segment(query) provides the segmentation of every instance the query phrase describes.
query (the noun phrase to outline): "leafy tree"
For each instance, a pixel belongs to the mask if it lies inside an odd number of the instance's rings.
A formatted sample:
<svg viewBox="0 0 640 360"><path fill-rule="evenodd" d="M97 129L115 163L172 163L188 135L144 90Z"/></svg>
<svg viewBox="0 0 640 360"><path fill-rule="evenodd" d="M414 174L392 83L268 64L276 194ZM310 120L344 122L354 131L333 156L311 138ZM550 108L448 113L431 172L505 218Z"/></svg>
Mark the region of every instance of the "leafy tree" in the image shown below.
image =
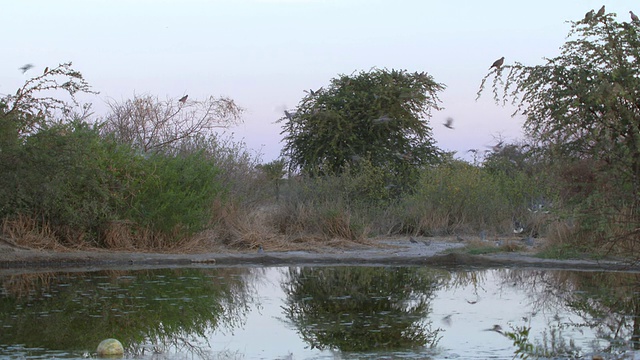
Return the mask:
<svg viewBox="0 0 640 360"><path fill-rule="evenodd" d="M314 175L338 174L344 171L346 166L357 166L361 160L366 160L377 167L383 168L397 180L409 177L416 167L435 161L441 153L434 144L431 129L425 119L429 117L432 109L440 109L438 94L445 86L438 83L429 75L423 72L409 73L403 70L375 69L350 76L343 75L333 79L327 88L309 92L300 102L295 112L287 113L281 118L284 140L283 154L290 159L290 168Z"/></svg>
<svg viewBox="0 0 640 360"><path fill-rule="evenodd" d="M640 65L640 49L639 24L635 22L617 22L614 14L606 14L572 22L568 40L561 48L561 55L547 60L543 65L527 66L517 62L491 71L483 79L478 95L482 93L487 80L493 76L492 91L495 101L504 104L510 101L517 106L516 112L526 116L524 128L538 145L547 149L553 158L590 159L594 165L593 169L599 190L586 199L580 197L585 211L594 222L592 229L606 236L619 236L622 228L625 236L640 234L640 208ZM610 229L608 234L604 229L623 213L626 218L615 224L616 229Z"/></svg>

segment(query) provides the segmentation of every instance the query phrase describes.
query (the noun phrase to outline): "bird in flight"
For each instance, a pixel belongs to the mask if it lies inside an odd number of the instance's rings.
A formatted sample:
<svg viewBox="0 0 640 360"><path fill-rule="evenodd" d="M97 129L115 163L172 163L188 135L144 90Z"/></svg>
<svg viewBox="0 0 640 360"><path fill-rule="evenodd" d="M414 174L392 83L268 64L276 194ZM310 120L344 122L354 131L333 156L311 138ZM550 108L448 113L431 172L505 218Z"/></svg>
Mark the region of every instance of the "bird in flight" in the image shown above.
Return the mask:
<svg viewBox="0 0 640 360"><path fill-rule="evenodd" d="M447 118L445 123L442 124L449 129L454 129L452 125L453 123L453 118L449 117Z"/></svg>
<svg viewBox="0 0 640 360"><path fill-rule="evenodd" d="M34 65L30 63L27 64L26 64L19 68L19 69L22 70L23 75L27 71L34 67Z"/></svg>
<svg viewBox="0 0 640 360"><path fill-rule="evenodd" d="M178 101L183 104L187 102L186 101L188 97L188 95L185 95L178 100Z"/></svg>
<svg viewBox="0 0 640 360"><path fill-rule="evenodd" d="M378 118L371 121L375 124L386 123L387 123L393 120L389 116L385 114Z"/></svg>
<svg viewBox="0 0 640 360"><path fill-rule="evenodd" d="M495 61L494 62L489 69L493 68L494 66L497 70L498 69L503 65L504 61L504 59L506 58L502 57L501 58Z"/></svg>

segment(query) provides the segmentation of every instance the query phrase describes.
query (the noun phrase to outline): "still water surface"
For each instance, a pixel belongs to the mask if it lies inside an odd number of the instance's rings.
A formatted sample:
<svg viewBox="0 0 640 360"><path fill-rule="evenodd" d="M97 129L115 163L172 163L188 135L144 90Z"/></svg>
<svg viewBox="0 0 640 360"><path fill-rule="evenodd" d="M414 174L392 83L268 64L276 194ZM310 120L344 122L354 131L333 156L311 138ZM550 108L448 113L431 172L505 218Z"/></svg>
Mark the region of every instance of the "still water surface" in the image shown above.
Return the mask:
<svg viewBox="0 0 640 360"><path fill-rule="evenodd" d="M596 353L611 358L640 358L631 348L638 345L640 330L640 275L635 273L562 271L522 269L450 269L419 267L228 267L25 274L0 276L0 358L94 358L97 344L104 338L118 338L125 346L127 358L154 359L399 359L511 359L521 351L536 352L548 358L590 358Z"/></svg>

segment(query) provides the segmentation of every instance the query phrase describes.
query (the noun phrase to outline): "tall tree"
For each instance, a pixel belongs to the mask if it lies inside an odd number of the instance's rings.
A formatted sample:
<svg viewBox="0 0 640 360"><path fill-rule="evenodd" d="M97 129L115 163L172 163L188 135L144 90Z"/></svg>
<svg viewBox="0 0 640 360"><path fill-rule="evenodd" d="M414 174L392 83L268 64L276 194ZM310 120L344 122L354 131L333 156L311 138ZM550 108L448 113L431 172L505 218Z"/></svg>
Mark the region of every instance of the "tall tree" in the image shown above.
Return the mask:
<svg viewBox="0 0 640 360"><path fill-rule="evenodd" d="M290 167L311 174L335 174L343 172L346 165L355 165L365 160L375 166L384 168L391 174L404 176L412 168L435 161L441 152L434 144L432 130L427 121L433 109L440 110L438 93L444 89L444 85L436 82L431 76L423 72L410 73L403 70L374 69L349 76L345 75L332 79L328 87L310 91L300 102L295 112L287 112L281 120L285 143L283 153L290 161Z"/></svg>
<svg viewBox="0 0 640 360"><path fill-rule="evenodd" d="M598 202L597 207L591 206L590 213L600 216L599 227L604 223L611 223L620 213L625 213L625 219L617 224L616 236L621 235L619 229L624 228L623 237L640 235L640 155L640 26L634 22L617 22L614 14L603 14L595 17L588 16L581 20L572 23L567 42L562 46L560 55L546 60L544 65L528 66L518 63L504 66L488 73L483 80L478 95L482 93L487 80L493 76L492 91L495 101L504 104L510 102L518 107L516 112L526 116L524 127L528 134L544 148L552 150L555 157L562 156L572 159L588 160L595 164L593 169L599 182L595 192L582 204Z"/></svg>

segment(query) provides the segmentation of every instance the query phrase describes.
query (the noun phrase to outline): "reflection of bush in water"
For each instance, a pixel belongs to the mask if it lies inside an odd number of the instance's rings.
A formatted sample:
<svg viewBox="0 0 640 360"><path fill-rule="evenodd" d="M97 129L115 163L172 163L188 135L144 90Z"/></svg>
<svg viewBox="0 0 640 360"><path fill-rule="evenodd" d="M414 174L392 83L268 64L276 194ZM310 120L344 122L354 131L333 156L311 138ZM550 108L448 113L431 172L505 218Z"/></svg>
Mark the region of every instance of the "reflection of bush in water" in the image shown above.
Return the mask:
<svg viewBox="0 0 640 360"><path fill-rule="evenodd" d="M290 269L287 280L283 284L283 289L287 295L286 304L284 309L287 317L298 330L303 338L312 348L348 351L388 350L422 347L434 347L439 339L437 330L431 330L430 323L426 319L431 310L430 302L440 282L433 272L421 268L355 267L338 267L334 268L306 268Z"/></svg>
<svg viewBox="0 0 640 360"><path fill-rule="evenodd" d="M531 344L531 355L546 355L563 356L576 352L576 347L569 336L562 334L573 328L582 333L587 327L593 330L601 344L596 341L590 346L606 344L604 348L596 350L606 353L619 354L632 349L640 349L640 301L637 295L640 291L640 274L634 273L610 272L523 270L510 269L497 272L504 286L516 286L526 291L531 302L531 314L543 313L550 314L567 313L580 317L582 321L555 318L541 331L543 339L529 339L529 333L524 334L522 329L528 329L530 325L516 327L508 333L516 345Z"/></svg>
<svg viewBox="0 0 640 360"><path fill-rule="evenodd" d="M152 343L160 350L170 345L179 346L178 340L190 338L194 335L203 335L207 330L220 329L232 329L241 325L252 299L252 293L245 281L246 270L233 268L223 269L167 269L147 271L103 271L94 273L46 274L31 274L1 278L2 284L0 302L0 323L4 328L0 335L0 344L24 344L28 347L39 347L47 349L92 349L104 338L117 337L130 351L141 353L144 345Z"/></svg>

